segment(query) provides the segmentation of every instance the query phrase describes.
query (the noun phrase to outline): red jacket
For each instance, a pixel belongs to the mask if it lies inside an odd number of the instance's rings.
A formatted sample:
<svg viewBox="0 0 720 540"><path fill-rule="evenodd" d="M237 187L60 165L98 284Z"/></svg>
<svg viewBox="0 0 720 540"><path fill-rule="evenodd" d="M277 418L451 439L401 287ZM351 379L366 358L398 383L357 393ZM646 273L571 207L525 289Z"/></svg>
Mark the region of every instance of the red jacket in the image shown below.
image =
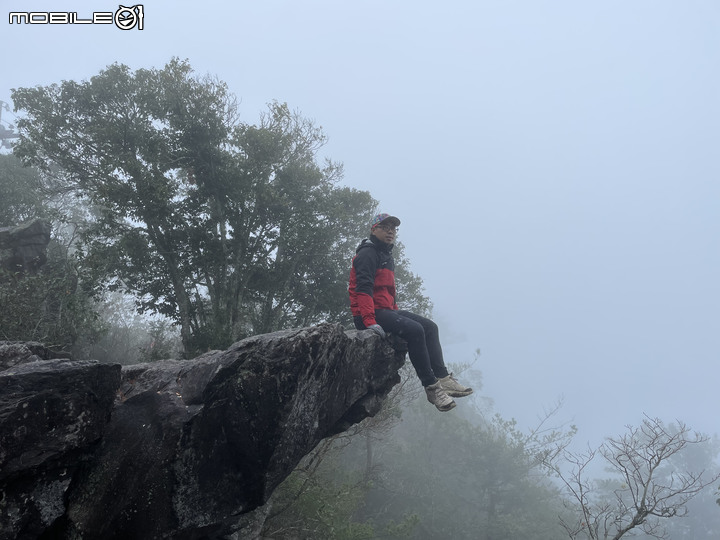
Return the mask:
<svg viewBox="0 0 720 540"><path fill-rule="evenodd" d="M372 236L360 244L352 261L349 283L349 291L352 316L361 316L366 327L376 324L375 315L375 309L398 309L395 299L396 291L394 275L394 261L391 253L393 245L383 243Z"/></svg>

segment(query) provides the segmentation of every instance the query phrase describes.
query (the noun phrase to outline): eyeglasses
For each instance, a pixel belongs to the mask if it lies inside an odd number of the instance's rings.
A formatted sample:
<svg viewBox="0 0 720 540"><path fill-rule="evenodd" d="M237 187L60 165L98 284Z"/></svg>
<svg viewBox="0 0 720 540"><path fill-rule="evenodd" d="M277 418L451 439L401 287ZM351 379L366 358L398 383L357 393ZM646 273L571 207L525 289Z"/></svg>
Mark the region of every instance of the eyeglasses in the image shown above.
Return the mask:
<svg viewBox="0 0 720 540"><path fill-rule="evenodd" d="M398 228L396 227L391 226L387 225L379 225L378 227L387 232L396 233L398 232Z"/></svg>

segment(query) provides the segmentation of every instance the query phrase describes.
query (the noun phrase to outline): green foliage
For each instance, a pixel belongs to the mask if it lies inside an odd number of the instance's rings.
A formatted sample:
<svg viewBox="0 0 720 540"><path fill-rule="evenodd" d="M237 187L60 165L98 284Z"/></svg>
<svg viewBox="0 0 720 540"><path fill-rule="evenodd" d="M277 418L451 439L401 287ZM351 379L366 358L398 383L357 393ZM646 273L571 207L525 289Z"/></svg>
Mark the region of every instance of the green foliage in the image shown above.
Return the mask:
<svg viewBox="0 0 720 540"><path fill-rule="evenodd" d="M394 257L396 264L395 271L395 275L397 283L397 299L402 309L425 316L430 317L432 310L432 304L430 300L424 293L424 288L422 279L410 271L410 266L409 261L405 255L403 243L398 242L394 249Z"/></svg>
<svg viewBox="0 0 720 540"><path fill-rule="evenodd" d="M26 162L61 180L64 188L92 207L93 217L83 231L81 247L82 264L109 287L131 293L137 298L140 310L165 316L179 326L187 356L213 348L222 348L247 335L330 320L350 323L346 288L350 260L377 204L368 193L337 185L343 167L328 160L320 164L316 154L327 139L319 128L281 103L271 103L257 125L238 121L235 100L223 82L195 76L188 63L174 59L162 69L132 71L126 66L115 64L85 82L68 81L46 87L24 88L13 91L14 104L26 114L18 123L20 137L14 152ZM407 283L407 299L421 310L428 306L418 278L408 273L399 284Z"/></svg>
<svg viewBox="0 0 720 540"><path fill-rule="evenodd" d="M23 167L21 161L10 153L9 155L0 155L0 226L14 226L34 218L43 216L47 212L45 200L42 194L42 182L39 174L33 169Z"/></svg>
<svg viewBox="0 0 720 540"><path fill-rule="evenodd" d="M177 357L177 338L175 329L167 319L157 319L155 320L150 320L145 327L148 335L147 342L139 347L139 360L142 362L152 362L164 359L173 358Z"/></svg>
<svg viewBox="0 0 720 540"><path fill-rule="evenodd" d="M178 358L180 354L179 336L177 330L169 320L156 317L151 318L138 314L132 297L118 293L107 293L103 299L94 304L103 328L103 333L97 336L90 342L84 343L78 357L100 359L107 363L133 364L171 358Z"/></svg>
<svg viewBox="0 0 720 540"><path fill-rule="evenodd" d="M295 500L291 512L287 511L281 520L279 514L274 514L265 527L269 526L269 536L276 538L298 538L370 539L374 537L373 527L366 523L353 523L351 517L361 499L362 489L356 482L346 478L345 483L338 483L338 478L333 478L331 483L320 477L310 480L301 472L295 471L278 491L273 507L283 506L291 496Z"/></svg>
<svg viewBox="0 0 720 540"><path fill-rule="evenodd" d="M556 491L535 472L532 457L524 443L503 428L508 425L487 426L483 423L475 424L457 414L440 414L420 399L404 416L404 421L387 441L382 464L366 509L368 515L395 515L414 510L419 516L418 530L414 537L431 539L441 537L502 540L519 538L554 539L558 537Z"/></svg>
<svg viewBox="0 0 720 540"><path fill-rule="evenodd" d="M410 395L418 392L419 382L408 362L402 371L403 381L394 387L387 398L381 411L375 416L353 426L347 431L323 441L303 460L290 477L277 488L271 500L273 509L264 527L265 536L276 538L409 538L418 522L417 516L412 513L387 519L380 524L371 516L361 520L357 517L373 484L372 473L374 467L372 449L374 442L390 436L393 428L401 421L401 412ZM365 457L359 461L366 464L365 469L356 467L358 461L353 461L353 466L348 466L344 463L357 445L365 446Z"/></svg>
<svg viewBox="0 0 720 540"><path fill-rule="evenodd" d="M263 535L274 538L279 529L288 534L277 538L336 538L320 534L306 536L298 531L309 523L316 523L319 508L336 505L339 491L347 500L343 515L346 523L372 525L375 538L405 538L424 539L447 538L496 540L524 538L556 540L563 534L556 516L563 511L558 491L537 468L537 453L544 451L545 446L570 435L564 431L538 429L528 434L519 433L514 422L497 416L490 424L472 410L472 398L463 400L462 406L450 413L440 413L422 398L413 400L408 397L422 395L422 389L412 382L417 378L407 372L403 384L391 398L389 410L379 419L369 419L330 442L324 441L293 477L292 485L283 485L272 509L285 517L279 523L277 515L267 522ZM306 499L293 500L293 494L302 493Z"/></svg>
<svg viewBox="0 0 720 540"><path fill-rule="evenodd" d="M192 78L187 63L173 61L163 70L139 70L133 75L126 66L114 65L88 82L65 81L60 85L14 90L14 104L28 113L18 124L21 136L14 153L48 173L50 163L60 167L68 189L74 189L78 196L93 203L97 211L94 227L85 230L84 263L94 268L96 277L114 276L120 278L125 287L139 295L147 308L175 318L182 324L185 339L190 340L191 294L192 285L188 258L190 235L193 226L199 225L188 220L188 214L204 215L203 200L183 182L189 171L204 179L219 176L226 156L221 146L229 134L227 93L224 85Z"/></svg>
<svg viewBox="0 0 720 540"><path fill-rule="evenodd" d="M37 275L12 274L6 271L0 271L0 304L3 308L0 312L0 339L7 340L39 341L51 348L67 351L73 351L77 344L96 339L101 333L103 328L94 309L92 294L81 286L81 279L78 269L56 242L51 242L48 251L48 262Z"/></svg>
<svg viewBox="0 0 720 540"><path fill-rule="evenodd" d="M92 285L86 270L72 254L72 246L82 211L68 204L63 195L62 186L54 182L50 176L30 167L23 167L19 159L13 155L0 155L0 215L3 223L11 227L39 216L52 221L52 238L47 251L47 261L37 274L23 275L6 271L0 272L0 304L4 308L0 314L0 339L42 341L49 347L71 352L75 357L86 358L93 344L103 339L108 327L97 312L99 306L95 302L96 290Z"/></svg>
<svg viewBox="0 0 720 540"><path fill-rule="evenodd" d="M368 487L361 474L337 470L337 448L343 447L335 444L336 440L327 440L320 444L276 490L271 500L272 509L265 523L263 535L280 540L285 539L371 540L382 537L395 538L408 537L417 520L415 516L408 516L399 523L390 522L379 531L371 520L357 521L354 517L363 502Z"/></svg>

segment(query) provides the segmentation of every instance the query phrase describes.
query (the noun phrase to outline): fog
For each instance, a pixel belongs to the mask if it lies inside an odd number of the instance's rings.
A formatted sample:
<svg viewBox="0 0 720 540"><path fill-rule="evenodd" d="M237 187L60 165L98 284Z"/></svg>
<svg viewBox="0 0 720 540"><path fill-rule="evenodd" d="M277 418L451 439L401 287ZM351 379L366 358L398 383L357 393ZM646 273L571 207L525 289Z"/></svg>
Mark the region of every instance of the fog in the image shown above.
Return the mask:
<svg viewBox="0 0 720 540"><path fill-rule="evenodd" d="M659 0L574 2L376 1L156 2L144 4L143 29L91 24L8 24L8 11L26 9L69 12L114 11L117 3L72 0L27 2L6 0L1 100L9 103L11 88L87 79L114 61L139 67L162 67L172 56L187 58L198 73L218 76L239 97L242 119L253 122L273 99L284 103L320 124L330 139L322 154L345 165L344 184L371 192L384 210L402 219L399 238L433 302L449 362L470 362L482 350L474 369L483 372L482 396L493 399L496 411L526 427L560 398L564 402L557 418L577 424L580 445L623 432L626 424L637 424L645 414L671 422L679 418L698 431L715 434L720 340L720 180L720 74L720 4L713 0L686 2ZM12 124L15 115L3 111L2 125Z"/></svg>

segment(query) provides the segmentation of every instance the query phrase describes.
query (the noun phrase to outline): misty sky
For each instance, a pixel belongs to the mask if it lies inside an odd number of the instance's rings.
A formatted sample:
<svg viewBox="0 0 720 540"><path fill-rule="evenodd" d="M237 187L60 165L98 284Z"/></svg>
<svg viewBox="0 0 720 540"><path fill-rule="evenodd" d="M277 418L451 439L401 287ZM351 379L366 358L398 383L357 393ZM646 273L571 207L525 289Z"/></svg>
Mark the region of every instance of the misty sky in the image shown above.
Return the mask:
<svg viewBox="0 0 720 540"><path fill-rule="evenodd" d="M561 396L565 401L559 417L579 425L578 441L595 443L640 422L644 413L668 421L679 419L703 433L717 433L720 335L720 2L663 0L369 1L146 1L143 30L122 31L111 25L9 25L8 12L24 9L74 11L86 19L92 11L115 11L118 2L66 0L3 0L1 101L9 101L11 88L90 78L110 63L162 68L172 56L187 58L198 73L218 76L238 97L243 121L255 122L269 101L280 100L322 126L330 140L322 154L345 164L345 184L371 192L385 210L403 219L399 237L436 308L448 362L470 361L478 347L485 394L494 399L497 411L528 426ZM13 121L13 115L3 112L3 125Z"/></svg>

